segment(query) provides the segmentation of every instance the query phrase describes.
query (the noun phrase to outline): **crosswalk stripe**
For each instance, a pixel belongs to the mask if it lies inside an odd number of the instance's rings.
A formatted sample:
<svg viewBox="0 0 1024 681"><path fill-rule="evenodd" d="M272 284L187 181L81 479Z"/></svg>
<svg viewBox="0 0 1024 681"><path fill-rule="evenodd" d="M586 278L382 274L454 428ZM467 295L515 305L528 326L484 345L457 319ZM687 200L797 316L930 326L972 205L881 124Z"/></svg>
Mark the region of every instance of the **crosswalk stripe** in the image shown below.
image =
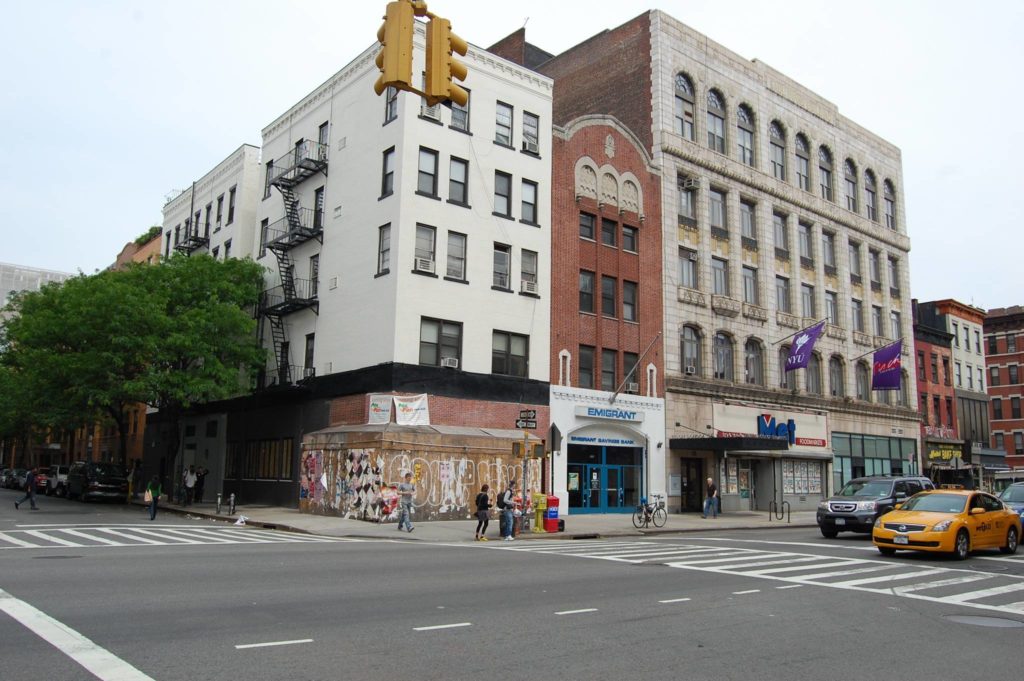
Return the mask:
<svg viewBox="0 0 1024 681"><path fill-rule="evenodd" d="M975 601L980 599L1012 592L1024 590L1024 581L1016 583L975 591L944 597L941 600L948 603L964 603L970 601Z"/></svg>
<svg viewBox="0 0 1024 681"><path fill-rule="evenodd" d="M986 575L969 575L930 582L924 582L920 583L894 587L893 590L897 593L910 593L934 588L938 588L957 585L991 578Z"/></svg>
<svg viewBox="0 0 1024 681"><path fill-rule="evenodd" d="M124 531L112 528L97 528L99 531L118 536L133 542L150 545L162 545L162 543L152 539L146 538Z"/></svg>
<svg viewBox="0 0 1024 681"><path fill-rule="evenodd" d="M745 575L752 576L761 576L772 575L777 573L816 569L820 568L824 569L845 567L857 564L857 561L847 560L836 560L834 559L827 562L813 565L799 565L780 568L772 568L764 570L759 570L742 573Z"/></svg>
<svg viewBox="0 0 1024 681"><path fill-rule="evenodd" d="M946 570L938 568L936 569L929 569L917 570L910 573L879 575L874 577L830 583L829 586L835 585L840 586L858 586L875 582L890 581L901 581L907 579L914 579L927 575L941 573ZM901 566L892 566L895 567L903 567Z"/></svg>
<svg viewBox="0 0 1024 681"><path fill-rule="evenodd" d="M117 546L123 546L123 543L89 534L79 530L65 528L57 531L91 541L97 542L104 545Z"/></svg>
<svg viewBox="0 0 1024 681"><path fill-rule="evenodd" d="M713 564L724 569L730 569L735 566L720 565L720 564L740 561L740 566L742 566L742 561L749 561L751 557L746 555L740 556L733 555L722 558L703 557L695 560L687 561L692 565L696 566ZM764 554L760 556L754 556L754 558L767 558L771 554ZM779 557L779 554L775 554L775 557ZM711 554L714 555L724 555L722 554Z"/></svg>
<svg viewBox="0 0 1024 681"><path fill-rule="evenodd" d="M1012 612L1024 614L1024 601L1019 601L1021 602L1016 602L1002 605L1001 607Z"/></svg>
<svg viewBox="0 0 1024 681"><path fill-rule="evenodd" d="M38 548L39 545L16 538L6 533L0 532L0 539L1 539L10 543L17 547L34 548ZM12 547L2 547L5 548L14 548Z"/></svg>
<svg viewBox="0 0 1024 681"><path fill-rule="evenodd" d="M79 548L83 546L82 544L66 540L61 539L57 537L53 537L40 530L26 530L25 534L36 537L45 541L63 546Z"/></svg>
<svg viewBox="0 0 1024 681"><path fill-rule="evenodd" d="M880 570L891 569L886 566L871 566L851 569L801 575L794 578L801 580L808 580L807 581L826 578L868 573L878 573ZM879 577L877 576L868 581L876 581L880 579L885 579L885 577ZM845 584L845 582L830 583L828 585L839 584Z"/></svg>
<svg viewBox="0 0 1024 681"><path fill-rule="evenodd" d="M795 558L790 554L784 554L778 558L767 560L761 560L751 563L746 563L734 566L730 566L730 570L734 571L738 574L747 574L741 570L750 568L782 564L788 564L820 560L820 557L816 556L799 557Z"/></svg>
<svg viewBox="0 0 1024 681"><path fill-rule="evenodd" d="M196 544L200 544L201 542L172 535L168 536L167 531L159 532L152 530L139 528L136 531L140 533L155 537L164 540L165 545Z"/></svg>

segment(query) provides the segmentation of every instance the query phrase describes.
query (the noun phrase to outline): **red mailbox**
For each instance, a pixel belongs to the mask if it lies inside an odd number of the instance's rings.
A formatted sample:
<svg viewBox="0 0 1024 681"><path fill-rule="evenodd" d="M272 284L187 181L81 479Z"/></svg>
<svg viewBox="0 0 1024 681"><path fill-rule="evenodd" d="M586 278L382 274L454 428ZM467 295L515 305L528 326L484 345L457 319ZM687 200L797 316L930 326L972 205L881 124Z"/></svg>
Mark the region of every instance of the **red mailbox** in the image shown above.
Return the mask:
<svg viewBox="0 0 1024 681"><path fill-rule="evenodd" d="M558 510L559 506L559 498L555 496L547 496L547 509L545 513L544 526L545 531L550 533L559 532Z"/></svg>

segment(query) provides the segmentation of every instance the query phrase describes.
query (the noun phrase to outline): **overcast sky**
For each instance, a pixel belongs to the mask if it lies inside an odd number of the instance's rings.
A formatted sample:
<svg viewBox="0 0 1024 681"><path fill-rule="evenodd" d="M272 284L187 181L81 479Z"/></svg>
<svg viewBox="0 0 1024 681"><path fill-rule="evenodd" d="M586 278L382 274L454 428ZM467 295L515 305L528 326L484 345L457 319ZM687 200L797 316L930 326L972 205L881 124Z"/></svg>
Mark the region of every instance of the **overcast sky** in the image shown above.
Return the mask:
<svg viewBox="0 0 1024 681"><path fill-rule="evenodd" d="M0 39L0 119L4 133L0 171L0 261L62 271L90 273L111 263L124 244L160 221L166 193L186 187L244 142L260 145L260 130L374 42L385 0L178 0L38 0L5 4ZM951 297L986 308L1024 303L1024 234L1021 125L1016 119L1024 109L1024 1L861 0L857 2L682 0L645 3L571 0L498 2L429 0L430 11L452 20L455 33L484 48L527 23L527 40L554 54L652 8L659 8L744 57L760 59L835 103L842 113L903 150L904 196L910 236L912 294L923 301Z"/></svg>

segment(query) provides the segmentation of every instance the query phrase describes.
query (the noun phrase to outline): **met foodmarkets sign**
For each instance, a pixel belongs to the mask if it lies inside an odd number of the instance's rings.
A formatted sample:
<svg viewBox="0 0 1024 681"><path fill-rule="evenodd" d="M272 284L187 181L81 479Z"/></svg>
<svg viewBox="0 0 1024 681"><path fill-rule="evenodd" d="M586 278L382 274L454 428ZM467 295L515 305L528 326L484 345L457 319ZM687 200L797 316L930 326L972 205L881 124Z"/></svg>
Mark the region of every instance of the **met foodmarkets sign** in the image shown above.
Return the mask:
<svg viewBox="0 0 1024 681"><path fill-rule="evenodd" d="M770 409L735 405L713 404L713 427L719 437L766 437L784 439L792 446L828 448L828 437L827 420L824 415L811 413L774 411Z"/></svg>

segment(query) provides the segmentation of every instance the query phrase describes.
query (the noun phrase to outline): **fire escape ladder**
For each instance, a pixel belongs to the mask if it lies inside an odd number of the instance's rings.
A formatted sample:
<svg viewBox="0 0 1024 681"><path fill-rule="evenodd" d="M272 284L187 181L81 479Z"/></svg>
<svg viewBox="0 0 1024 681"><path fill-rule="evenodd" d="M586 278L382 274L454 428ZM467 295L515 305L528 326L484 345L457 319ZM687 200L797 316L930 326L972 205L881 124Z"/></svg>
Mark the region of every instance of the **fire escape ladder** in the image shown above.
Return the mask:
<svg viewBox="0 0 1024 681"><path fill-rule="evenodd" d="M284 327L284 321L282 317L278 316L267 316L271 327L271 332L278 378L280 384L282 378L286 377L288 370L288 358L283 355L284 347L287 341L287 336Z"/></svg>

